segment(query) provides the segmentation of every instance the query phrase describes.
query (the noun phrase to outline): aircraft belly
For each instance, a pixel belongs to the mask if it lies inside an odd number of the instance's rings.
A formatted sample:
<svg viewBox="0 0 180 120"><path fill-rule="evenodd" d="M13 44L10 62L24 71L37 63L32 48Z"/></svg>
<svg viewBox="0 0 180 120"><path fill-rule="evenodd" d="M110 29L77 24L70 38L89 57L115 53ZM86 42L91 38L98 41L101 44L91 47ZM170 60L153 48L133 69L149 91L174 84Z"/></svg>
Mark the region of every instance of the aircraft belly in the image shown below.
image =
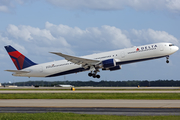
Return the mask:
<svg viewBox="0 0 180 120"><path fill-rule="evenodd" d="M50 74L47 74L46 77L51 77L63 75L68 74L80 72L84 71L85 69L80 66L82 65L77 65L73 64L74 65L63 66L58 68L58 69L52 71L54 72L50 71L52 72L49 71L49 73L52 73Z"/></svg>
<svg viewBox="0 0 180 120"><path fill-rule="evenodd" d="M64 70L61 72L56 73L49 75L45 76L48 77L52 77L64 75L69 74L81 72L86 71L89 69L85 69L81 67L77 67L79 68L69 69Z"/></svg>

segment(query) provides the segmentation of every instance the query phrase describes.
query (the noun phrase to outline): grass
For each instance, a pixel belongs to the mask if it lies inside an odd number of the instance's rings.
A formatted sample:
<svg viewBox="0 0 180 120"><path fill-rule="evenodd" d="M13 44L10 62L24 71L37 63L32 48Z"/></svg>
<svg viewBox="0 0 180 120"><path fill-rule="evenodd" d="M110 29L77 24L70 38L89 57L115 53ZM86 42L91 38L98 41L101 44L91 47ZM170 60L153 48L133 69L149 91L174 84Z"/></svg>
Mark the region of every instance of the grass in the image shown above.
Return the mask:
<svg viewBox="0 0 180 120"><path fill-rule="evenodd" d="M0 99L145 99L158 100L162 99L173 100L180 100L180 93L13 93L15 94L12 93L8 94L0 94Z"/></svg>
<svg viewBox="0 0 180 120"><path fill-rule="evenodd" d="M55 113L51 112L53 113L0 113L0 120L179 120L180 118L180 116L125 116L107 115L93 115L83 114L65 113Z"/></svg>

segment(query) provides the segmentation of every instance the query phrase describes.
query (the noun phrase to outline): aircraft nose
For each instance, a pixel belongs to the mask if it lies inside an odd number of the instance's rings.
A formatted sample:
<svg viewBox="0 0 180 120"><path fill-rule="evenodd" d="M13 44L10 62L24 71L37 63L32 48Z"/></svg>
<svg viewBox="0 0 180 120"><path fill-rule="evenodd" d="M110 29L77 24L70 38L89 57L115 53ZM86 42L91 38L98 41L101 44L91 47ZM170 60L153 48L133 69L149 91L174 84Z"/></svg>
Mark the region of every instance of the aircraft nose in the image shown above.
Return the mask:
<svg viewBox="0 0 180 120"><path fill-rule="evenodd" d="M171 46L170 50L171 50L172 53L174 53L179 50L179 47L175 46Z"/></svg>
<svg viewBox="0 0 180 120"><path fill-rule="evenodd" d="M174 49L176 51L180 50L179 49L179 47L175 46Z"/></svg>

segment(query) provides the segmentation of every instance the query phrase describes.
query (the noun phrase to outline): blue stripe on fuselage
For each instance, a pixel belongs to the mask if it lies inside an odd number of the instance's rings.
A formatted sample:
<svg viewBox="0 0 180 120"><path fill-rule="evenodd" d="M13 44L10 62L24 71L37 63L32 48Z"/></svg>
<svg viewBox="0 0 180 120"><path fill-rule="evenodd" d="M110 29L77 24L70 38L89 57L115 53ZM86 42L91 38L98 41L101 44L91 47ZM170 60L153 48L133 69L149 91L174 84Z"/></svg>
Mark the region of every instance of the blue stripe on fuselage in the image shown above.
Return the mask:
<svg viewBox="0 0 180 120"><path fill-rule="evenodd" d="M76 68L78 69L74 69L62 72L54 74L47 76L45 77L52 77L64 75L74 73L80 72L88 70L89 69L80 68Z"/></svg>

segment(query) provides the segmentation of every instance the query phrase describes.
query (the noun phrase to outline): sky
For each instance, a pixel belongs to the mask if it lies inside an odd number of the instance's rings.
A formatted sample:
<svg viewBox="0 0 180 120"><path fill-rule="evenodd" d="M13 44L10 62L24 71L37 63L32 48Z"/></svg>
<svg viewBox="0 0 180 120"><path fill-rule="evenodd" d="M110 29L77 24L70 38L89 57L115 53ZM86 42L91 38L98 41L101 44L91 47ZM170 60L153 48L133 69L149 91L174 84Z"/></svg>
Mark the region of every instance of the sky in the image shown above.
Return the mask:
<svg viewBox="0 0 180 120"><path fill-rule="evenodd" d="M180 53L179 51L170 56L170 63L166 64L166 58L159 59L125 65L122 65L122 69L113 72L107 71L100 71L101 79L96 79L87 76L88 71L74 74L49 78L37 78L15 77L11 75L12 73L3 71L9 69L15 70L16 69L5 49L4 46L11 45L34 62L38 63L42 63L60 60L64 59L48 52L54 51L76 56L80 56L114 50L154 43L163 42L170 42L180 47L180 0L0 0L0 76L0 83L11 81L11 82L30 81L40 80L47 81L65 81L63 80L75 81L79 80L83 81L87 81L91 80L96 81L104 80L113 81L142 80L180 80L179 72L180 68L179 60L180 58Z"/></svg>

